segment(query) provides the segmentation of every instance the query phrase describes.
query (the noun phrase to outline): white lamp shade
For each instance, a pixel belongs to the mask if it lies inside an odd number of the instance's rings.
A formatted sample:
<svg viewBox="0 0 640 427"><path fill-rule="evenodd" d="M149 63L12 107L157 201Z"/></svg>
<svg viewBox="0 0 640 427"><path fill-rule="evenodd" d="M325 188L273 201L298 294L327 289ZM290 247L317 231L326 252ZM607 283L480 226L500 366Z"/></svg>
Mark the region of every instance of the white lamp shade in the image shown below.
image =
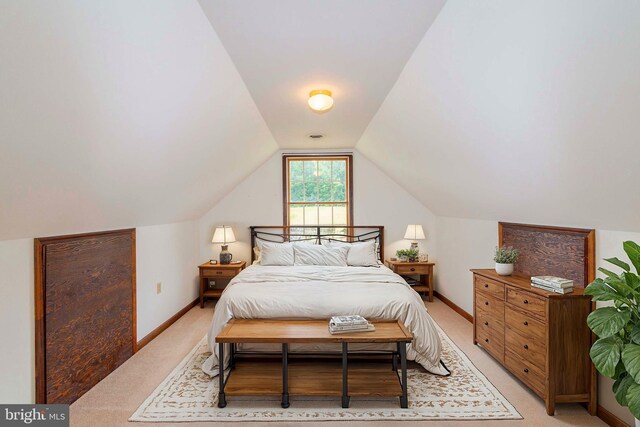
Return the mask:
<svg viewBox="0 0 640 427"><path fill-rule="evenodd" d="M327 111L332 108L334 102L332 96L331 92L327 90L314 90L309 94L308 104L311 109L315 111L322 112Z"/></svg>
<svg viewBox="0 0 640 427"><path fill-rule="evenodd" d="M225 244L235 242L236 240L234 233L231 226L223 226L225 225L216 227L212 240L212 243L221 243Z"/></svg>
<svg viewBox="0 0 640 427"><path fill-rule="evenodd" d="M411 224L407 226L407 227L404 239L413 240L413 241L426 239L422 225L416 224Z"/></svg>

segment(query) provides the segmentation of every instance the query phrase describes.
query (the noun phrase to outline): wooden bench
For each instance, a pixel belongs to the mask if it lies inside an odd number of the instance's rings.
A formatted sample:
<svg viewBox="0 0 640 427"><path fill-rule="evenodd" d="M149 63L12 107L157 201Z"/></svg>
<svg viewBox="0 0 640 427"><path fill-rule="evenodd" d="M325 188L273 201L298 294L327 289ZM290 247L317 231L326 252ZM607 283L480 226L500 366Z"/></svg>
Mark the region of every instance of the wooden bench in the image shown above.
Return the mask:
<svg viewBox="0 0 640 427"><path fill-rule="evenodd" d="M406 345L412 341L413 336L400 321L373 321L376 331L331 335L328 330L328 320L278 320L256 319L232 319L216 338L219 348L219 396L218 407L226 407L226 396L237 395L281 395L283 408L289 407L289 395L312 396L341 396L343 409L349 407L350 396L399 397L401 408L408 408ZM290 364L288 346L292 343L342 343L341 365L337 365L329 360L311 361L297 359ZM348 364L348 343L396 343L396 351L391 352L392 370L387 364L366 362ZM282 362L261 363L236 361L236 344L240 343L277 343L282 345ZM229 346L230 354L229 373L225 379L224 368L225 345ZM400 375L398 371L398 359L400 359Z"/></svg>

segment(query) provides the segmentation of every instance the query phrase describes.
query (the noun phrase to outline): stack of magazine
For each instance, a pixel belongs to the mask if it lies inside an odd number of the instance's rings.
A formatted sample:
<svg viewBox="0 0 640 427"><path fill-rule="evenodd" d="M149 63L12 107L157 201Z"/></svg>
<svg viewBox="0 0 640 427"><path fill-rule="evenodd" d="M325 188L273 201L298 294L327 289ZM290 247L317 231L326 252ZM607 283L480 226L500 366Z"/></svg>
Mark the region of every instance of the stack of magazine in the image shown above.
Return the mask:
<svg viewBox="0 0 640 427"><path fill-rule="evenodd" d="M349 315L347 316L335 316L330 319L329 324L329 332L332 334L351 333L358 332L375 331L375 326L369 322L364 317L357 315Z"/></svg>
<svg viewBox="0 0 640 427"><path fill-rule="evenodd" d="M531 276L531 286L553 292L561 294L565 294L573 292L573 280L552 276Z"/></svg>

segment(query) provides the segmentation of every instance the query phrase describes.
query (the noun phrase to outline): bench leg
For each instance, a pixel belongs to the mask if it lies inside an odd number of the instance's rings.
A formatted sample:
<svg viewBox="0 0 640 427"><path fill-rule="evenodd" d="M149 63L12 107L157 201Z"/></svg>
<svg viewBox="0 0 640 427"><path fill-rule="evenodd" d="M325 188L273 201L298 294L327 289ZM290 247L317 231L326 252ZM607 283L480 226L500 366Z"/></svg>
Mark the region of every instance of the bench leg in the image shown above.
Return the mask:
<svg viewBox="0 0 640 427"><path fill-rule="evenodd" d="M218 407L223 408L227 406L224 390L225 385L224 376L224 343L219 343L219 398Z"/></svg>
<svg viewBox="0 0 640 427"><path fill-rule="evenodd" d="M281 404L282 408L287 408L290 406L288 388L288 344L284 343L282 345L282 367L283 373L282 400Z"/></svg>
<svg viewBox="0 0 640 427"><path fill-rule="evenodd" d="M345 341L342 344L342 363L343 373L342 396L342 408L349 408L350 398L348 394L348 363L347 359L348 349L348 345Z"/></svg>
<svg viewBox="0 0 640 427"><path fill-rule="evenodd" d="M407 380L407 371L406 348L406 343L401 342L397 344L400 355L401 362L402 380L402 395L400 398L400 404L401 408L408 408L408 403Z"/></svg>

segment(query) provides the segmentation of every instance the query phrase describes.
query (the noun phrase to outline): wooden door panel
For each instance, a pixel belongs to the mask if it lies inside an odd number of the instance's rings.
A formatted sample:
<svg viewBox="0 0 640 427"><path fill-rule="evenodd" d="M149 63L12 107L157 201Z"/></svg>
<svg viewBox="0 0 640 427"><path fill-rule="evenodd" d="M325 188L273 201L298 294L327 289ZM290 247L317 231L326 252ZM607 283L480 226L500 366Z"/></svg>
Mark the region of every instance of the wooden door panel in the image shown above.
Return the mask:
<svg viewBox="0 0 640 427"><path fill-rule="evenodd" d="M135 230L120 231L40 240L41 250L42 286L41 291L43 308L42 337L41 342L44 353L44 366L39 366L38 373L44 376L38 387L38 399L43 403L72 403L130 357L135 350Z"/></svg>

